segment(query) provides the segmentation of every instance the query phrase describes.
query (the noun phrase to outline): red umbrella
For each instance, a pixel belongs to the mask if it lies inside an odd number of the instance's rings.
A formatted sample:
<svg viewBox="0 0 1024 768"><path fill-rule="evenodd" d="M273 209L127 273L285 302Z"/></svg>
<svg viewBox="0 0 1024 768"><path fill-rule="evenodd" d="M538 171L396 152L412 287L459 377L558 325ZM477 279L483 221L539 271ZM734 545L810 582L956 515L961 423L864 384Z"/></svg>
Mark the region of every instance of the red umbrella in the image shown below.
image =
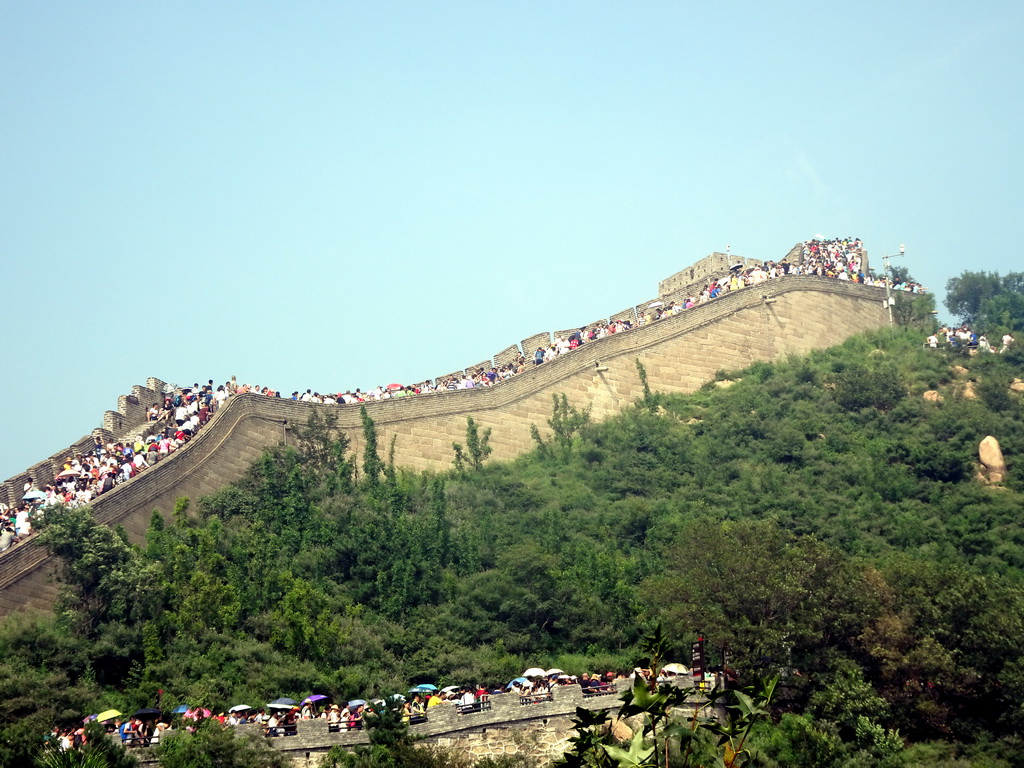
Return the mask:
<svg viewBox="0 0 1024 768"><path fill-rule="evenodd" d="M404 388L404 385L396 383L391 383L393 384L389 384L386 388L388 390L399 390Z"/></svg>

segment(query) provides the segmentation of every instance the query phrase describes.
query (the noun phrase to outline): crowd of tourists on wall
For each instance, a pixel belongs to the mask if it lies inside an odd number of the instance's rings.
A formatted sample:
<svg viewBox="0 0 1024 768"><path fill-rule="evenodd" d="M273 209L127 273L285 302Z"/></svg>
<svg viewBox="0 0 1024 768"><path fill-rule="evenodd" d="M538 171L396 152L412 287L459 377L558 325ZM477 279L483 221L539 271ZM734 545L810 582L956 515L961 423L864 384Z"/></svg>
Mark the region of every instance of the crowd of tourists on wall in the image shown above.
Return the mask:
<svg viewBox="0 0 1024 768"><path fill-rule="evenodd" d="M296 735L299 721L324 720L328 731L361 730L384 708L400 713L404 724L427 723L435 707L448 707L458 714L469 714L489 709L492 696L518 696L520 705L524 706L553 700L552 689L561 686L579 686L584 697L601 696L617 692L617 681L641 677L648 680L654 679L650 670L637 668L631 672L584 673L578 677L557 669L529 668L521 676L502 686L453 685L440 689L429 682L415 685L404 694L394 694L383 699L361 699L332 703L327 695L313 694L300 701L289 698L279 698L260 708L239 703L217 714L205 707L183 705L166 712L158 708L141 708L128 717L116 710L110 710L86 717L82 722L66 728L55 727L45 739L65 750L77 748L88 739L87 725L91 720L101 723L109 736L117 738L126 746L152 746L158 744L165 732L172 729L193 731L204 721L214 721L225 727L254 724L269 738ZM681 664L670 664L661 669L656 680L661 682L677 679L690 684L690 670Z"/></svg>
<svg viewBox="0 0 1024 768"><path fill-rule="evenodd" d="M57 505L76 507L87 505L97 497L153 466L182 447L195 436L229 395L230 384L216 387L211 383L178 389L166 395L162 407L154 404L147 413L151 434L126 440L105 442L97 436L92 450L86 454L68 454L53 482L41 488L31 479L24 484L21 503L12 509L0 503L0 513L4 521L0 526L0 553L32 534L32 519L48 506Z"/></svg>
<svg viewBox="0 0 1024 768"><path fill-rule="evenodd" d="M975 350L980 353L1005 353L1015 341L1014 337L1008 332L1003 335L998 348L988 340L984 334L978 334L967 325L963 325L958 327L944 326L926 338L925 345L931 349L946 348L953 350L964 350L971 351Z"/></svg>
<svg viewBox="0 0 1024 768"><path fill-rule="evenodd" d="M708 281L701 291L680 299L653 302L636 312L636 318L615 318L561 335L533 351L525 350L511 361L412 385L392 384L371 389L322 394L311 389L291 392L290 400L344 405L407 397L421 394L493 386L597 340L655 323L726 294L788 275L812 275L877 286L885 284L885 278L876 277L863 266L863 243L858 237L828 240L814 239L803 242L801 259L793 264L786 258L752 266L735 263L727 275ZM213 380L167 393L163 404L150 407L147 415L150 422L158 422L132 439L104 443L98 436L89 455L69 455L54 481L40 489L32 480L25 484L22 502L12 509L0 502L0 542L0 553L31 534L33 513L56 503L72 507L90 504L94 499L149 468L185 445L203 427L219 406L231 395L249 393L281 398L281 392L265 386L240 384L233 379L215 387ZM890 288L918 293L926 290L917 283L897 283Z"/></svg>

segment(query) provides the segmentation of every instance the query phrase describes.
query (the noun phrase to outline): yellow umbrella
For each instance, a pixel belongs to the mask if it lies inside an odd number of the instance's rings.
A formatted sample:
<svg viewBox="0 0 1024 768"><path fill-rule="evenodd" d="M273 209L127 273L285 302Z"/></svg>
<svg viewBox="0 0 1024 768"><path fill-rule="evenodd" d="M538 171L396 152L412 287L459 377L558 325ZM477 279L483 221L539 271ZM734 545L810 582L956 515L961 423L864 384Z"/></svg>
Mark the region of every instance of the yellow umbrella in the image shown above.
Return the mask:
<svg viewBox="0 0 1024 768"><path fill-rule="evenodd" d="M117 710L111 709L103 712L97 715L96 720L101 722L115 718L121 716L122 713Z"/></svg>

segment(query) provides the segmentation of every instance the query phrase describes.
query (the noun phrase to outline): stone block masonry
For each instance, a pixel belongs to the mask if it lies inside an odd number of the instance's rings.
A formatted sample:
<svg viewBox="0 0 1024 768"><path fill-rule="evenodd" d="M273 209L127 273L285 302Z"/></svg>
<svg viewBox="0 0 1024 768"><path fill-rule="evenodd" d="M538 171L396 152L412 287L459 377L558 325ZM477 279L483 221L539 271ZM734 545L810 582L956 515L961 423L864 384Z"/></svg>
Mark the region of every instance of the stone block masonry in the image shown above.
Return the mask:
<svg viewBox="0 0 1024 768"><path fill-rule="evenodd" d="M664 392L690 392L714 378L716 372L835 345L849 336L887 324L883 289L823 278L805 276L779 278L731 293L658 322L592 342L493 387L453 391L368 403L366 408L376 424L383 458L394 436L396 464L413 469L445 470L451 466L453 441L465 444L467 417L472 416L481 430L491 428L492 459L510 459L532 448L531 423L547 436L553 396L565 395L572 406L591 409L592 418L599 421L619 412L643 394L635 362L644 364L651 389ZM356 456L363 450L359 406L318 405L249 394L232 397L185 448L95 501L93 508L98 522L123 525L133 540L141 542L154 509L170 516L178 497L196 498L238 480L265 448L292 440L291 426L304 424L315 408L332 412L349 438ZM52 600L53 587L46 578L52 566L32 541L0 555L0 615L22 605L44 607ZM52 471L60 453L33 469L29 473Z"/></svg>

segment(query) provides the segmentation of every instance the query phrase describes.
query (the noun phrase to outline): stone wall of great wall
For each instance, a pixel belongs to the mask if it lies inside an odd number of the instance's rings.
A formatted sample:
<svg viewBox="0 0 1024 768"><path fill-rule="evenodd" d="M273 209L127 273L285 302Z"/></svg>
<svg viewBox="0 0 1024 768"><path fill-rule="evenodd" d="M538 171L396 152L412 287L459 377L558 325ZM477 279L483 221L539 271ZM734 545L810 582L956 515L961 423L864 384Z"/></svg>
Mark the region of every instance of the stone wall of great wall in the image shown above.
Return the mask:
<svg viewBox="0 0 1024 768"><path fill-rule="evenodd" d="M411 469L445 469L451 466L453 442L465 443L467 417L472 416L481 429L490 428L493 459L509 459L534 447L529 429L533 423L546 435L554 395L565 394L573 406L589 409L597 421L617 413L643 394L635 361L643 363L651 389L666 392L691 392L713 378L716 371L835 345L852 335L887 323L882 289L824 278L804 276L779 278L737 291L655 323L597 340L493 387L441 392L366 404L377 426L380 448L385 451L395 437L395 462ZM362 432L358 406L318 405L251 394L232 397L203 430L182 450L94 501L93 510L97 521L124 526L133 540L141 542L154 508L169 516L178 497L199 498L238 479L266 447L293 440L292 425L303 425L314 409L330 409L351 440L353 452L361 453ZM53 566L32 539L0 555L0 616L23 607L50 608L56 591L50 576ZM153 426L145 420L146 408L163 399L164 381L152 378L119 399L118 410L106 413L103 427L93 431L107 438L138 434ZM44 485L56 475L69 452L90 450L93 437L88 436L3 484L8 503L17 502L27 478ZM717 274L724 263L720 253L698 262L699 282ZM547 333L522 340L523 353L551 340ZM495 361L520 353L515 344L497 355ZM666 299L682 290L663 283ZM635 317L635 308L613 315Z"/></svg>
<svg viewBox="0 0 1024 768"><path fill-rule="evenodd" d="M490 697L490 709L460 715L450 703L428 709L428 722L410 726L411 735L425 743L472 755L476 759L509 755L523 755L534 765L545 765L557 759L569 748L569 740L573 734L572 721L577 707L594 710L607 708L614 716L621 705L620 693L633 681L622 680L614 694L585 698L579 685L557 686L552 690L551 701L521 705L519 695L505 694ZM367 733L363 730L330 732L326 720L299 721L296 735L267 739L271 745L285 754L295 768L318 768L331 747L350 748L368 743ZM141 766L156 766L156 762L150 750L136 750ZM263 733L259 725L236 726L240 731L258 735ZM703 704L694 699L689 704L690 711Z"/></svg>

